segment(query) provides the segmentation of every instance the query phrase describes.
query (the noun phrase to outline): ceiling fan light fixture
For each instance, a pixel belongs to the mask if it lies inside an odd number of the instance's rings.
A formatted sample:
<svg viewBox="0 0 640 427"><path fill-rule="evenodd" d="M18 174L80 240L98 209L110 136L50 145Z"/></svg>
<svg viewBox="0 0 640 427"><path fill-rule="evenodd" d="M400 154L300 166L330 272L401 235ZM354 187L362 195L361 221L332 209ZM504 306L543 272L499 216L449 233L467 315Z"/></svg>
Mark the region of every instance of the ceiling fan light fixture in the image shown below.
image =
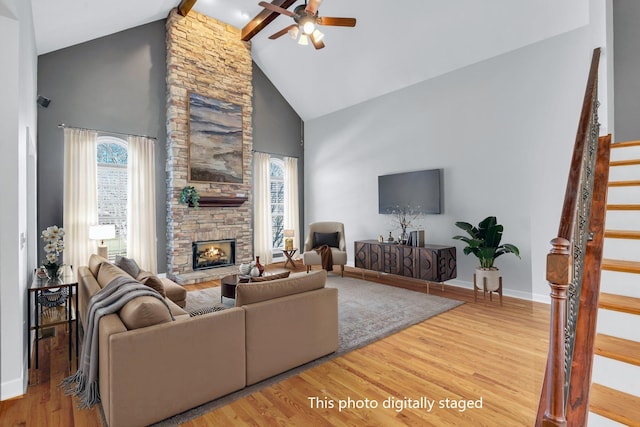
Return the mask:
<svg viewBox="0 0 640 427"><path fill-rule="evenodd" d="M308 19L310 20L305 20L302 25L302 29L304 33L304 34L309 35L314 32L315 28L315 24L312 20Z"/></svg>
<svg viewBox="0 0 640 427"><path fill-rule="evenodd" d="M317 29L315 29L312 34L317 43L318 42L324 38L324 33L321 32Z"/></svg>
<svg viewBox="0 0 640 427"><path fill-rule="evenodd" d="M296 40L298 37L299 33L299 29L297 26L293 26L288 32L288 33L291 38L291 39Z"/></svg>
<svg viewBox="0 0 640 427"><path fill-rule="evenodd" d="M308 36L305 34L301 34L299 39L298 42L299 45L308 45Z"/></svg>

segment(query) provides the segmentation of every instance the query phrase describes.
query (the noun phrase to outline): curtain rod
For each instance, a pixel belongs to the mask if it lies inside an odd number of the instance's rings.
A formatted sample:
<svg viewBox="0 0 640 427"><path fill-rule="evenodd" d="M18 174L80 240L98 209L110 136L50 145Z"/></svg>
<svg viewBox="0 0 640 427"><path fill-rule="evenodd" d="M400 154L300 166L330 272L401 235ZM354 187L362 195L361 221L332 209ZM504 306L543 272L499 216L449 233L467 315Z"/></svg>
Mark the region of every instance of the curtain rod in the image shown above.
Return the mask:
<svg viewBox="0 0 640 427"><path fill-rule="evenodd" d="M154 140L154 141L158 139L157 137L154 137L146 135L139 135L131 134L120 132L112 131L108 131L96 129L80 127L65 125L67 124L61 123L63 124L58 124L58 128L71 128L85 130L107 133L126 136L143 137L148 138Z"/></svg>
<svg viewBox="0 0 640 427"><path fill-rule="evenodd" d="M253 149L252 152L255 152L267 154L277 156L285 157L289 157L299 159L299 156L294 156L280 153L266 152L268 151L258 150Z"/></svg>

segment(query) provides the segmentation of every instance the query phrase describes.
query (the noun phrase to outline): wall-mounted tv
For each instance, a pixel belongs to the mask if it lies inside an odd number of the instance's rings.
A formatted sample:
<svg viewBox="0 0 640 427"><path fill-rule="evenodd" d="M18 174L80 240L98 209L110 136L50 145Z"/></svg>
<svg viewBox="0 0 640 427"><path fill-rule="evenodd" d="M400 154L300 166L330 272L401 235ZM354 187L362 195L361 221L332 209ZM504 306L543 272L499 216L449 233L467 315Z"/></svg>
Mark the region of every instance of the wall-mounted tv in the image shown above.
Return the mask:
<svg viewBox="0 0 640 427"><path fill-rule="evenodd" d="M425 214L439 214L442 212L441 205L441 183L442 169L433 169L429 170L425 170L378 176L379 214L390 214L396 209L404 207L410 207L416 211Z"/></svg>

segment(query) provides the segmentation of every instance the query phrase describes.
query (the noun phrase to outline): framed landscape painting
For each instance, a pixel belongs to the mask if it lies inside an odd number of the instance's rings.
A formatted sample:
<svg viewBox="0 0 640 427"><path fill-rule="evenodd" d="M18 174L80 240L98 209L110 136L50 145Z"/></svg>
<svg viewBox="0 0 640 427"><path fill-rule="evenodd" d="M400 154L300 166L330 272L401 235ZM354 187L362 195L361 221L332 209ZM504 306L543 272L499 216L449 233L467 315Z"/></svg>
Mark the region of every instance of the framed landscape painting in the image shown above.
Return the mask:
<svg viewBox="0 0 640 427"><path fill-rule="evenodd" d="M189 165L189 181L204 182L237 183L243 183L243 148L242 107L236 104L208 97L194 93L189 93Z"/></svg>

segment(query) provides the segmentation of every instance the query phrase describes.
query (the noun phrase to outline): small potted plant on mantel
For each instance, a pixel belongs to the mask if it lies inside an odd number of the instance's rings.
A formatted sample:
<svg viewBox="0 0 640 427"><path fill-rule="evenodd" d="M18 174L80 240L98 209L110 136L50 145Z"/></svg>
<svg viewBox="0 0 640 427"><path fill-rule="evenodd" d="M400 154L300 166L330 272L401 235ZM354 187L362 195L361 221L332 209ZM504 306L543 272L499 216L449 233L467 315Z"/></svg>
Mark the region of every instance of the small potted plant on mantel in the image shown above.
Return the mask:
<svg viewBox="0 0 640 427"><path fill-rule="evenodd" d="M200 196L196 188L192 186L186 186L181 190L180 199L180 203L190 205L197 209L199 206L199 202Z"/></svg>
<svg viewBox="0 0 640 427"><path fill-rule="evenodd" d="M481 290L486 276L487 291L493 292L498 290L499 286L499 269L494 266L495 259L504 254L512 253L520 259L519 249L512 244L501 244L502 235L504 227L497 223L497 219L493 216L489 216L480 222L477 228L466 222L456 222L455 225L468 233L470 237L457 235L452 238L463 241L468 244L464 249L464 255L474 254L480 262L480 266L476 270L476 280Z"/></svg>

